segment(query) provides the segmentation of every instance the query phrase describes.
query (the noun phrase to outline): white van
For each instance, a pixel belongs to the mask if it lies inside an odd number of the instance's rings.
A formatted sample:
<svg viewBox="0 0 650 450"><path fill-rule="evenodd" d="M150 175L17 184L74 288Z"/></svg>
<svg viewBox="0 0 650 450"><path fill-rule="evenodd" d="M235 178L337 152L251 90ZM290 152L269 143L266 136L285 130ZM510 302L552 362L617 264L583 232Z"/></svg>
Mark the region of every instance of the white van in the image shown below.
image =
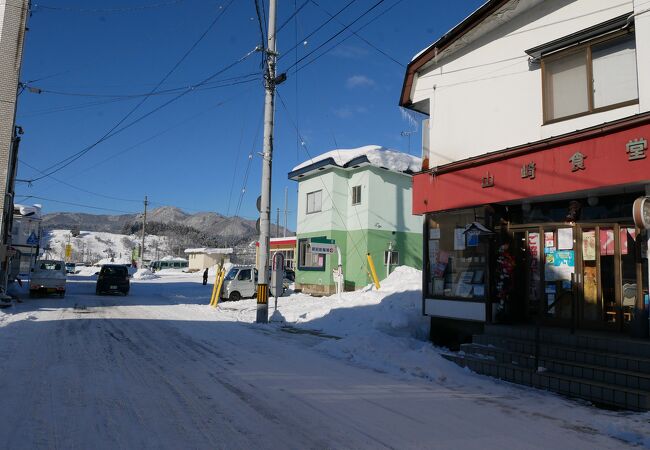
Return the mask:
<svg viewBox="0 0 650 450"><path fill-rule="evenodd" d="M221 289L221 298L236 301L245 298L251 298L257 296L257 269L253 266L233 266L228 272L223 280L223 286ZM269 282L269 296L276 297L272 287ZM283 286L280 298L284 293L287 286Z"/></svg>
<svg viewBox="0 0 650 450"><path fill-rule="evenodd" d="M220 298L235 301L239 300L242 298L248 298L256 296L257 274L257 270L251 265L236 265L231 268L225 276Z"/></svg>

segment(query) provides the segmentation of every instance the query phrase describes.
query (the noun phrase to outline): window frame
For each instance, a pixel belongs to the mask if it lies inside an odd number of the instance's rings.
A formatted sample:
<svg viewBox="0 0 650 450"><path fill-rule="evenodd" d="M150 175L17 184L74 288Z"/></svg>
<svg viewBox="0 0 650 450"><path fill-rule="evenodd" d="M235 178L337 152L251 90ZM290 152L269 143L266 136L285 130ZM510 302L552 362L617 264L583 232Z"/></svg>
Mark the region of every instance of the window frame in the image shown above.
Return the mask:
<svg viewBox="0 0 650 450"><path fill-rule="evenodd" d="M306 266L302 264L303 257L302 254L303 250L302 249L303 242L307 246L310 242L310 238L304 238L298 240L297 251L297 257L294 263L300 271L325 271L327 264L327 255L323 254L322 257L322 266Z"/></svg>
<svg viewBox="0 0 650 450"><path fill-rule="evenodd" d="M384 253L384 265L396 266L400 264L399 261L399 251L394 249L392 250L385 250ZM389 260L389 254L390 256L390 263Z"/></svg>
<svg viewBox="0 0 650 450"><path fill-rule="evenodd" d="M362 185L352 186L352 197L351 195L352 201L352 206L360 205L362 202ZM358 191L358 195L354 193Z"/></svg>
<svg viewBox="0 0 650 450"><path fill-rule="evenodd" d="M313 214L317 213L322 212L322 188L321 190L311 191L313 192L308 192L306 195L306 209L305 207L306 214ZM317 210L315 209L312 211L309 210L309 196L317 194L318 193L320 193L320 204L318 209Z"/></svg>
<svg viewBox="0 0 650 450"><path fill-rule="evenodd" d="M594 106L592 47L609 41L613 41L627 35L632 35L635 42L635 57L636 55L636 36L634 28L612 33L578 44L559 50L541 58L541 70L543 121L543 125L546 125L615 109L627 106L634 105L639 103L638 79L638 71L637 74L637 95L636 99L621 102L596 108ZM588 102L588 110L586 111L557 118L549 118L549 95L546 88L548 79L546 64L565 57L571 54L585 52L586 75Z"/></svg>

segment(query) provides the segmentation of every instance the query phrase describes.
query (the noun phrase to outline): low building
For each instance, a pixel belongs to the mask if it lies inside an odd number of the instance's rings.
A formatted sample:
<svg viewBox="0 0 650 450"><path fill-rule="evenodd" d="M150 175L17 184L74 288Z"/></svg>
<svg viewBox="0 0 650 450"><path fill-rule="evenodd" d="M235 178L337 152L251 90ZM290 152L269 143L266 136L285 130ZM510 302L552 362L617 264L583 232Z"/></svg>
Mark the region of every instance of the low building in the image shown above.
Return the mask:
<svg viewBox="0 0 650 450"><path fill-rule="evenodd" d="M276 253L280 253L284 258L284 268L293 270L295 266L295 254L297 241L295 236L290 236L284 237L271 238L269 247L270 255L270 261L272 262ZM256 267L259 257L259 245L257 242L256 247Z"/></svg>
<svg viewBox="0 0 650 450"><path fill-rule="evenodd" d="M230 256L233 252L233 248L190 248L192 249L187 249L183 252L188 256L189 264L189 271L199 271L220 264L230 263Z"/></svg>
<svg viewBox="0 0 650 450"><path fill-rule="evenodd" d="M13 220L11 232L11 246L15 252L11 262L10 279L14 278L20 274L29 274L30 269L37 258L40 251L42 216L40 204L30 206L15 204L14 207Z"/></svg>
<svg viewBox="0 0 650 450"><path fill-rule="evenodd" d="M334 293L336 289L333 272L338 266L337 254L315 253L311 251L311 242L334 243L341 252L345 290L354 290L371 283L366 255L370 254L377 268L379 277L383 278L395 265L406 265L419 268L422 262L422 218L412 215L411 173L420 169L420 158L375 145L353 149L333 150L297 166L287 175L290 179L298 182L296 284L296 288L308 293L325 295Z"/></svg>

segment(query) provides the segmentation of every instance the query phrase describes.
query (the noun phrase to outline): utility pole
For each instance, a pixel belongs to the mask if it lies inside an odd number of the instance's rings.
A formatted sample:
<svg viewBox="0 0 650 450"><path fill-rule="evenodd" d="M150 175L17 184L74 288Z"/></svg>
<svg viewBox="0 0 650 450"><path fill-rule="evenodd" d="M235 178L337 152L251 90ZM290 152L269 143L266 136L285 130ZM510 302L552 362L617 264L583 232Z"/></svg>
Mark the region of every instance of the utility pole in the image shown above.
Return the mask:
<svg viewBox="0 0 650 450"><path fill-rule="evenodd" d="M260 219L259 254L258 263L257 308L256 323L268 323L268 283L270 279L269 267L270 251L269 253L270 229L271 188L274 115L274 100L276 81L275 73L276 65L276 0L269 0L268 42L265 57L266 61L265 82L264 130L263 161L261 186Z"/></svg>
<svg viewBox="0 0 650 450"><path fill-rule="evenodd" d="M284 211L284 226L283 237L286 237L287 227L288 223L287 222L287 217L288 209L287 211L288 203L288 187L285 187Z"/></svg>
<svg viewBox="0 0 650 450"><path fill-rule="evenodd" d="M279 237L280 218L280 208L277 208L276 217L276 238Z"/></svg>
<svg viewBox="0 0 650 450"><path fill-rule="evenodd" d="M29 14L29 0L17 0L10 4L6 2L0 9L0 167L0 306L11 306L11 298L6 295L10 265L11 226L12 226L14 202L14 189L21 129L15 125L15 121L18 91L23 87L20 83L20 77L27 18Z"/></svg>
<svg viewBox="0 0 650 450"><path fill-rule="evenodd" d="M145 240L145 233L147 214L148 198L145 194L144 203L144 210L142 228L142 240L140 256L139 269L142 269L144 266L144 262Z"/></svg>

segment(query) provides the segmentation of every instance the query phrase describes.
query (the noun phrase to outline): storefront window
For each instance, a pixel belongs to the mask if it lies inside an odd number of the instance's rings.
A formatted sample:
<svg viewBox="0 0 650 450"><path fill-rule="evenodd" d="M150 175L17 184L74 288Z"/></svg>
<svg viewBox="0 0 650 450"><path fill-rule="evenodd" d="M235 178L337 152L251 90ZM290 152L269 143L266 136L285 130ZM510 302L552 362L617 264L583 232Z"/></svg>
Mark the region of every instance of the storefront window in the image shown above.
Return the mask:
<svg viewBox="0 0 650 450"><path fill-rule="evenodd" d="M486 232L477 227L481 222L473 209L429 215L428 220L428 297L470 300L484 300L488 289L487 262L488 248Z"/></svg>

